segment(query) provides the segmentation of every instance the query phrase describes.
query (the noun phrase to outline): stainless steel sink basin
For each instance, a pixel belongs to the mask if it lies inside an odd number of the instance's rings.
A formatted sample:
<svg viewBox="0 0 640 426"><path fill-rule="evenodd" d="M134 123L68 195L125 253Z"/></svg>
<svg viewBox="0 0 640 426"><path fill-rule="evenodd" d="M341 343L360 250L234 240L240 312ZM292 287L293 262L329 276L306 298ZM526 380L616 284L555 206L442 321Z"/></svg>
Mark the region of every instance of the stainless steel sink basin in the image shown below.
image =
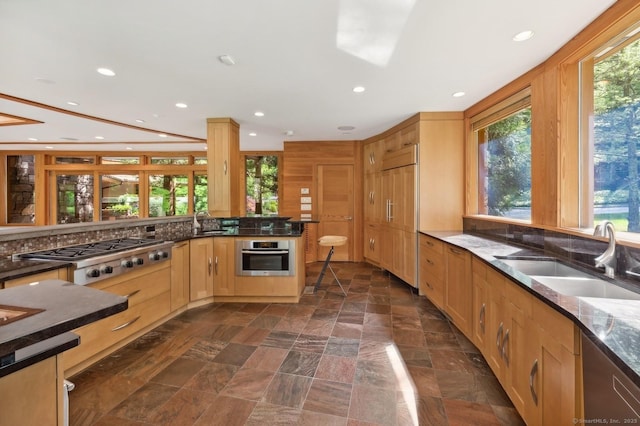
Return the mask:
<svg viewBox="0 0 640 426"><path fill-rule="evenodd" d="M533 275L530 277L557 292L564 295L580 297L606 298L613 299L640 300L640 294L634 292L600 279L591 277L569 277L547 276L539 276Z"/></svg>
<svg viewBox="0 0 640 426"><path fill-rule="evenodd" d="M510 266L514 269L526 275L533 276L570 277L591 277L590 275L581 271L553 260L542 260L520 259L498 259L503 263Z"/></svg>

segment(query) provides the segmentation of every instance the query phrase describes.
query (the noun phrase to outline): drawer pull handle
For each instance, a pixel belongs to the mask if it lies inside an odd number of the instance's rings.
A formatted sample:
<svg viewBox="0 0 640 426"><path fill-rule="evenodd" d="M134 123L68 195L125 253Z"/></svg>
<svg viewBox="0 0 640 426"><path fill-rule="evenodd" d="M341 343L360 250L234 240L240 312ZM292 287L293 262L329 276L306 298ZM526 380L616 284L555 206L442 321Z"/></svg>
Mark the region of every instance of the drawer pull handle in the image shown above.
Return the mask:
<svg viewBox="0 0 640 426"><path fill-rule="evenodd" d="M425 259L427 263L433 266L434 266L434 262L429 259Z"/></svg>
<svg viewBox="0 0 640 426"><path fill-rule="evenodd" d="M111 331L114 332L125 328L131 325L141 318L139 316L127 322L112 329Z"/></svg>
<svg viewBox="0 0 640 426"><path fill-rule="evenodd" d="M487 304L483 303L480 310L479 318L479 322L482 333L484 336L485 330L485 321L486 309L486 305Z"/></svg>
<svg viewBox="0 0 640 426"><path fill-rule="evenodd" d="M223 163L223 167L224 175L227 175L228 167L226 159Z"/></svg>
<svg viewBox="0 0 640 426"><path fill-rule="evenodd" d="M501 349L503 334L503 323L501 322L498 329L496 336L496 345L499 351Z"/></svg>
<svg viewBox="0 0 640 426"><path fill-rule="evenodd" d="M463 252L459 250L453 248L449 248L450 252L454 253L455 254L463 254Z"/></svg>
<svg viewBox="0 0 640 426"><path fill-rule="evenodd" d="M432 247L434 246L434 243L430 241L426 240L426 242L425 240L426 244Z"/></svg>
<svg viewBox="0 0 640 426"><path fill-rule="evenodd" d="M537 406L538 404L538 399L537 394L535 390L534 383L534 379L537 374L538 368L538 360L536 359L531 367L529 381L530 392L535 405Z"/></svg>
<svg viewBox="0 0 640 426"><path fill-rule="evenodd" d="M134 291L133 292L128 294L123 297L126 297L128 299L129 299L137 294L142 290L139 289Z"/></svg>
<svg viewBox="0 0 640 426"><path fill-rule="evenodd" d="M507 367L509 366L509 357L507 349L507 345L509 341L510 331L510 329L507 329L504 335L504 337L501 350L501 355L504 360Z"/></svg>

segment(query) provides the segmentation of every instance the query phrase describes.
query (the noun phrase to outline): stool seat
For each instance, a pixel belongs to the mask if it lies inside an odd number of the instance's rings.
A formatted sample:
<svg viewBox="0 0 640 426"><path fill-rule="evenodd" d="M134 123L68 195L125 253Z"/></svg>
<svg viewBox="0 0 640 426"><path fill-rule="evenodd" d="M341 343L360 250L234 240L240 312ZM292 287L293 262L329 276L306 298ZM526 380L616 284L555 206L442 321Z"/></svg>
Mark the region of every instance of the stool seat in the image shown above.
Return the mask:
<svg viewBox="0 0 640 426"><path fill-rule="evenodd" d="M346 293L334 271L330 264L330 261L334 251L334 247L339 246L345 245L347 241L347 236L328 235L324 235L318 239L318 244L321 246L331 247L328 253L321 271L313 291L317 291L320 285L325 273L327 268L330 270L343 293L346 297Z"/></svg>
<svg viewBox="0 0 640 426"><path fill-rule="evenodd" d="M347 237L345 236L325 235L327 236L323 236L318 239L318 244L321 246L341 246L347 243Z"/></svg>

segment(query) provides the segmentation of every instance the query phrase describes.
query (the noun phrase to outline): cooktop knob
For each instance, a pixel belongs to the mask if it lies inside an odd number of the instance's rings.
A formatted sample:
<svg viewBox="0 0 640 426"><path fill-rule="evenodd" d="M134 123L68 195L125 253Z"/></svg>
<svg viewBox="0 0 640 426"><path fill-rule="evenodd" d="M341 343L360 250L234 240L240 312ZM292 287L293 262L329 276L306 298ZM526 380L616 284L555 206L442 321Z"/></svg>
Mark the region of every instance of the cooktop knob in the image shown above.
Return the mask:
<svg viewBox="0 0 640 426"><path fill-rule="evenodd" d="M96 278L100 276L100 271L97 269L89 269L86 274L88 278Z"/></svg>
<svg viewBox="0 0 640 426"><path fill-rule="evenodd" d="M153 252L149 254L149 258L151 261L155 261L160 260L160 256L161 256L159 252Z"/></svg>
<svg viewBox="0 0 640 426"><path fill-rule="evenodd" d="M113 273L113 267L111 266L105 266L100 269L101 274L102 273L105 274L109 274Z"/></svg>
<svg viewBox="0 0 640 426"><path fill-rule="evenodd" d="M144 259L142 258L133 258L133 261L135 265L143 265L144 263Z"/></svg>
<svg viewBox="0 0 640 426"><path fill-rule="evenodd" d="M134 264L132 260L124 260L121 262L121 266L124 268L131 268L135 265Z"/></svg>

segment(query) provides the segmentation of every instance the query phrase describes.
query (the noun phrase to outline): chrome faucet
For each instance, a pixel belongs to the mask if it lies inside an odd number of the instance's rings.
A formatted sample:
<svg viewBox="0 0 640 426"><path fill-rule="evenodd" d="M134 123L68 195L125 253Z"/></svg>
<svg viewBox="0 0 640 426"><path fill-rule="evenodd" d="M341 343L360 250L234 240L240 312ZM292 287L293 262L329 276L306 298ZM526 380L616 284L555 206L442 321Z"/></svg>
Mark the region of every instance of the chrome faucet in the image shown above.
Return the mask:
<svg viewBox="0 0 640 426"><path fill-rule="evenodd" d="M596 268L604 266L606 276L612 278L614 277L616 264L616 246L615 229L613 223L609 221L603 221L595 227L593 236L608 237L608 246L604 253L594 259Z"/></svg>

